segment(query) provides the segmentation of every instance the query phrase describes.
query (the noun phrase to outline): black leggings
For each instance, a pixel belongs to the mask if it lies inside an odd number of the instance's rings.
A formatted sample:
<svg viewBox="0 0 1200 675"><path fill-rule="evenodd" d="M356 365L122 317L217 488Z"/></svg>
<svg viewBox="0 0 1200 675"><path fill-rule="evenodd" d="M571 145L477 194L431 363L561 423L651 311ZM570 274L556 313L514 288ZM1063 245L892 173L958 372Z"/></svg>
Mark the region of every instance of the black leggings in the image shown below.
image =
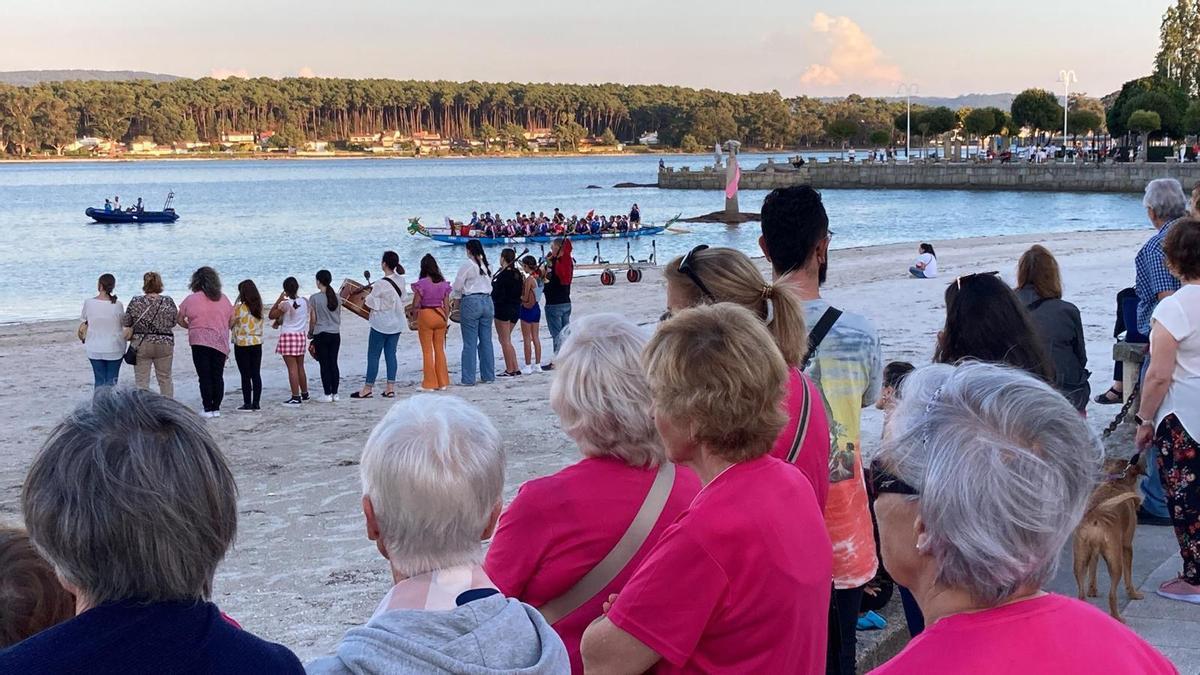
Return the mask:
<svg viewBox="0 0 1200 675"><path fill-rule="evenodd" d="M316 351L316 358L320 366L320 373L324 395L333 395L338 394L338 387L340 379L340 372L338 364L338 357L340 346L340 333L333 333L323 332L315 335L312 340Z"/></svg>
<svg viewBox="0 0 1200 675"><path fill-rule="evenodd" d="M225 354L213 348L193 345L191 348L194 366L197 373L204 412L219 411L224 393L223 369L227 358Z"/></svg>
<svg viewBox="0 0 1200 675"><path fill-rule="evenodd" d="M831 625L828 640L826 674L831 675L854 675L856 671L856 627L864 589L862 586L851 589L834 589L831 601L831 612L830 621Z"/></svg>
<svg viewBox="0 0 1200 675"><path fill-rule="evenodd" d="M252 346L234 346L235 358L241 378L241 385L244 407L259 408L262 389L262 382L260 373L262 357L262 346L257 344Z"/></svg>

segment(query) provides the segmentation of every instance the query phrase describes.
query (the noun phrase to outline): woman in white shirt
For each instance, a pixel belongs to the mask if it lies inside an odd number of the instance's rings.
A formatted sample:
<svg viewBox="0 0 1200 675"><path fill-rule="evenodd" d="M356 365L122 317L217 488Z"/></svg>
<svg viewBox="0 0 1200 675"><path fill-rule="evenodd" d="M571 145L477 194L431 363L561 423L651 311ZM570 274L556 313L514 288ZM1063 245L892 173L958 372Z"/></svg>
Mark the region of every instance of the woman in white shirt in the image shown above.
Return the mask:
<svg viewBox="0 0 1200 675"><path fill-rule="evenodd" d="M915 278L930 279L937 277L937 261L936 254L932 245L927 243L921 243L919 247L919 256L916 262L909 270L910 274Z"/></svg>
<svg viewBox="0 0 1200 675"><path fill-rule="evenodd" d="M490 267L481 242L477 239L471 239L466 246L467 258L460 267L452 286L454 297L461 297L460 324L463 341L462 352L461 385L473 386L477 380L487 383L495 381L495 365L493 345L491 339L495 311L491 294L492 288Z"/></svg>
<svg viewBox="0 0 1200 675"><path fill-rule="evenodd" d="M1168 268L1182 283L1181 289L1160 301L1153 312L1150 340L1151 358L1143 385L1136 440L1139 452L1153 445L1153 455L1146 461L1156 461L1166 494L1167 503L1180 548L1184 571L1180 576L1161 585L1157 591L1162 597L1200 605L1200 441L1200 350L1200 221L1188 218L1174 223L1164 240L1163 247Z"/></svg>
<svg viewBox="0 0 1200 675"><path fill-rule="evenodd" d="M296 278L289 277L283 281L283 291L270 309L269 316L280 330L276 352L282 356L287 368L291 396L283 405L296 406L309 399L308 383L304 365L309 325L309 308L307 299L299 295L299 285Z"/></svg>
<svg viewBox="0 0 1200 675"><path fill-rule="evenodd" d="M116 386L120 368L127 344L123 322L124 309L114 293L116 280L112 274L105 273L99 277L96 296L85 301L82 309L80 333L94 374L94 390L107 386Z"/></svg>
<svg viewBox="0 0 1200 675"><path fill-rule="evenodd" d="M382 397L393 398L398 366L396 356L399 335L407 323L404 313L403 300L403 290L405 286L404 269L400 263L398 254L393 251L385 251L382 257L381 268L384 274L383 279L373 283L371 292L364 303L370 311L369 319L370 329L368 345L367 367L364 386L360 391L351 394L352 399L370 398L378 375L380 355L384 357L386 365L386 387Z"/></svg>

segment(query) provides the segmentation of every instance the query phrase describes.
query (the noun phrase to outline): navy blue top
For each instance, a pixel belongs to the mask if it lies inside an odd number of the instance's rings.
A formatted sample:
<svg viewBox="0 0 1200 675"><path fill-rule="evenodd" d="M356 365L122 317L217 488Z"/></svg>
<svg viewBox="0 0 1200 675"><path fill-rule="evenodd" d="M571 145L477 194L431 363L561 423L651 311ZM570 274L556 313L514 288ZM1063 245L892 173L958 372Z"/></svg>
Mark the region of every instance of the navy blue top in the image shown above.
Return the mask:
<svg viewBox="0 0 1200 675"><path fill-rule="evenodd" d="M304 673L302 665L296 656L284 646L267 642L235 626L222 617L213 603L170 602L145 605L132 602L119 602L93 608L70 620L41 632L7 649L0 651L0 673L47 674L84 672L98 674L115 673Z"/></svg>

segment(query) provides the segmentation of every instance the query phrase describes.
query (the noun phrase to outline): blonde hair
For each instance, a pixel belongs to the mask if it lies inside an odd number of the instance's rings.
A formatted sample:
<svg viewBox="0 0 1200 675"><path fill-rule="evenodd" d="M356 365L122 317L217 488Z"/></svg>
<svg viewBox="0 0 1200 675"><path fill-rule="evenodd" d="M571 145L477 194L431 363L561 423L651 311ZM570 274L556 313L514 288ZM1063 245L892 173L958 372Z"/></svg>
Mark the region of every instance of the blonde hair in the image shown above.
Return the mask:
<svg viewBox="0 0 1200 675"><path fill-rule="evenodd" d="M789 369L766 327L748 310L731 302L686 309L662 325L647 346L643 359L656 411L688 429L692 440L707 447L712 453L732 462L754 459L768 453L787 418L782 406Z"/></svg>
<svg viewBox="0 0 1200 675"><path fill-rule="evenodd" d="M1048 299L1061 299L1063 294L1059 265L1050 251L1042 245L1035 244L1023 254L1019 261L1017 269L1017 288L1032 287L1039 298Z"/></svg>
<svg viewBox="0 0 1200 675"><path fill-rule="evenodd" d="M761 273L748 256L733 248L710 248L691 253L692 271L715 297L711 299L705 296L697 284L687 275L678 271L683 257L677 258L667 265L664 275L669 285L682 293L692 307L708 302L729 302L751 310L765 324L788 365L800 365L807 352L807 330L804 318L802 301L789 282L787 275L772 283L765 281Z"/></svg>
<svg viewBox="0 0 1200 675"><path fill-rule="evenodd" d="M666 458L650 412L651 402L645 372L641 365L641 355L649 337L633 323L618 314L598 314L586 316L572 323L569 334L556 359L555 367L557 374L550 389L550 403L567 435L577 442L583 455L591 457L613 456L634 467L656 467Z"/></svg>

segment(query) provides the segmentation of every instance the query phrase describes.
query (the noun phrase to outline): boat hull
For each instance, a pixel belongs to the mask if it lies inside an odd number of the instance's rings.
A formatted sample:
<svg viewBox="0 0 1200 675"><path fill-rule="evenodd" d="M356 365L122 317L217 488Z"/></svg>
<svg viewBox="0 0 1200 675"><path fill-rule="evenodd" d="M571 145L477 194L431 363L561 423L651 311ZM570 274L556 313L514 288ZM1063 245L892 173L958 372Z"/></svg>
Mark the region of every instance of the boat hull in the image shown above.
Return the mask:
<svg viewBox="0 0 1200 675"><path fill-rule="evenodd" d="M85 214L96 222L109 224L132 223L173 223L180 217L173 209L165 211L144 211L140 212L106 211L89 207L85 210Z"/></svg>
<svg viewBox="0 0 1200 675"><path fill-rule="evenodd" d="M629 239L656 235L661 233L667 228L660 226L642 228L624 233L617 233L562 235L544 235L509 237L472 237L432 233L428 235L430 239L442 243L454 245L464 245L472 239L477 239L485 246L495 246L529 244L546 244L561 236L565 236L576 242L592 241L614 239Z"/></svg>

